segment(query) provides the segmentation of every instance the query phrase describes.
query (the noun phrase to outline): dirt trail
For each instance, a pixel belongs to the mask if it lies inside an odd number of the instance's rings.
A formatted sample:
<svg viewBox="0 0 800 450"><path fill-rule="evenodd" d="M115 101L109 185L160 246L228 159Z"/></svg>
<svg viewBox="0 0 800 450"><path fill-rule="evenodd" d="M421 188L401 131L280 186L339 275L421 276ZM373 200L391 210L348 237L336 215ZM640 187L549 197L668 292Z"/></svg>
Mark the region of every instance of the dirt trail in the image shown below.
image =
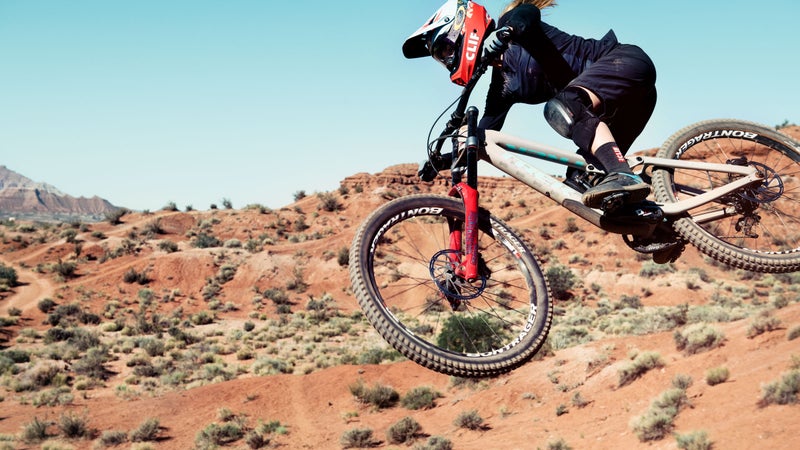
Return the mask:
<svg viewBox="0 0 800 450"><path fill-rule="evenodd" d="M46 278L38 275L28 270L15 267L14 268L18 276L19 285L13 289L12 294L0 300L0 315L7 315L10 308L16 308L20 310L24 313L31 309L35 308L39 300L46 297L53 297L55 289L51 282ZM5 259L0 256L0 263L10 266L13 265Z"/></svg>

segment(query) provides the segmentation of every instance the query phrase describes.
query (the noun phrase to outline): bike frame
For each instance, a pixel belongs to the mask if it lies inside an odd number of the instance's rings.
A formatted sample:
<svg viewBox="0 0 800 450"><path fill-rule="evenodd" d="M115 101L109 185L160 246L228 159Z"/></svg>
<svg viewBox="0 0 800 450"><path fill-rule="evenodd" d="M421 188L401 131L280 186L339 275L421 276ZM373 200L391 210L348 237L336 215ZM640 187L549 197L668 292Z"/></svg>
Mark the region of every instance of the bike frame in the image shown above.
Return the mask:
<svg viewBox="0 0 800 450"><path fill-rule="evenodd" d="M622 224L606 216L602 212L583 205L580 193L553 176L515 156L520 155L596 173L604 173L577 154L532 141L522 139L493 130L485 130L485 144L481 146L477 136L477 109L471 106L467 111L467 138L453 145L466 155L467 182L461 181L461 171L453 167L453 187L448 195L461 198L464 204L465 216L463 224L451 224L450 250L454 250L451 257L459 270L459 274L469 280L475 280L478 276L478 213L477 160L482 160L523 183L601 229L618 234L645 234L652 233L654 226L641 223ZM731 182L688 198L672 203L658 204L666 222L690 215L690 211L750 185L762 183L763 177L754 167L632 155L627 157L629 166L641 175L652 169L684 169L727 174L737 177ZM734 207L722 204L719 210L692 217L695 222L701 223L716 220L736 213ZM462 234L460 225L464 225L464 243L463 260L459 262L457 255L462 254ZM463 157L460 153L453 161L459 161Z"/></svg>

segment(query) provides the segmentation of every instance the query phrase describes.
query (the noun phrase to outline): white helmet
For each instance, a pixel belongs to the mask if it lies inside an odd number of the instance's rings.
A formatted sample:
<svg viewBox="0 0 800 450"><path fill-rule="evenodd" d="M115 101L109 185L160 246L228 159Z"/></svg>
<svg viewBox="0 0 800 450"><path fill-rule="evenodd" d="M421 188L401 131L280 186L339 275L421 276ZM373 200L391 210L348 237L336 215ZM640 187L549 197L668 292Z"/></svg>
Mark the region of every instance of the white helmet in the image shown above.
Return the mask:
<svg viewBox="0 0 800 450"><path fill-rule="evenodd" d="M445 66L450 72L452 82L463 86L471 77L481 54L481 44L484 38L494 27L494 23L484 7L474 2L466 0L448 0L427 21L404 42L403 47L404 56L408 58L415 58L431 56Z"/></svg>

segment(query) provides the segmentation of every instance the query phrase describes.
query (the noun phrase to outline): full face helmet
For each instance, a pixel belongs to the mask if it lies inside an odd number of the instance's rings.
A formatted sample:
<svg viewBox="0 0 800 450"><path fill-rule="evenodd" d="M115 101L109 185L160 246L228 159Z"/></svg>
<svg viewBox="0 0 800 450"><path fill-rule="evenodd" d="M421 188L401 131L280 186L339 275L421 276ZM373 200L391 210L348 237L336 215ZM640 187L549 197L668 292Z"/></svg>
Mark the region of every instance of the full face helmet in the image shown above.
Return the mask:
<svg viewBox="0 0 800 450"><path fill-rule="evenodd" d="M406 40L403 45L403 53L406 58L416 58L430 56L444 65L450 72L452 82L463 86L470 79L481 56L481 46L484 38L494 27L494 23L484 7L474 2L465 0L448 0L437 12Z"/></svg>

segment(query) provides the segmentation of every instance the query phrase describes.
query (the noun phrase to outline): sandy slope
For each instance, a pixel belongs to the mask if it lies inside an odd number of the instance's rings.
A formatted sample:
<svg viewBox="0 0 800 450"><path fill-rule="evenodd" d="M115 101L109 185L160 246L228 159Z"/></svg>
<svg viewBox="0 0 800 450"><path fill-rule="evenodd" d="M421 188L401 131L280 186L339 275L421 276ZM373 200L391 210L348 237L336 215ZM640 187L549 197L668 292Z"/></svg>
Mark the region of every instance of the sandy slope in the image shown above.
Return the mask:
<svg viewBox="0 0 800 450"><path fill-rule="evenodd" d="M87 415L89 426L99 431L135 429L146 418L157 417L163 428L160 441L152 444L159 449L185 449L193 447L198 431L217 420L220 407L247 415L249 422L278 420L288 428L288 434L271 437L278 448L341 448L339 439L347 429L372 428L378 448L387 448L385 430L407 414L421 423L425 435L446 436L457 449L542 448L561 438L574 448L676 448L674 437L642 445L630 425L679 374L690 375L694 382L687 392L692 406L680 412L675 422L677 433L705 430L717 449L794 449L800 447L796 429L800 414L800 405L757 407L762 385L780 378L800 352L797 340L786 340L787 330L800 325L800 302L774 312L783 327L748 340L746 333L752 319L714 325L727 336L723 347L688 357L677 351L671 331L647 336L615 337L569 348L543 360L532 362L509 374L468 387L454 388L450 379L408 362L378 365L332 367L305 375L243 376L235 380L127 400L113 392L127 374L118 373L102 387L76 393L72 404L61 407L33 407L7 386L0 386L0 434L15 434L35 417L55 421L65 410ZM239 328L252 310L253 292L284 284L296 267L302 267L309 289L301 300L333 293L343 314L356 310L345 268L338 266L334 252L348 245L357 224L385 198L387 185L376 178L392 179L390 188L400 194L427 190L442 192L442 186L413 184L398 165L375 177L363 175L350 180L350 192L337 212L319 210L319 200L312 195L284 209L263 214L255 210L168 212L126 215L122 225L92 224L91 231L106 234L105 240L81 233L83 257L74 280L58 281L50 274L29 270L75 254L75 246L54 238L45 243L20 246L7 239L0 248L0 262L15 266L23 284L0 301L0 316L13 307L22 311L22 325L11 330L17 335L1 345L12 348L22 327L46 331L45 316L35 305L44 297L56 298L59 304L76 302L99 314L112 299L135 298L140 286L121 282L122 274L131 268L149 273L153 292L174 295L173 302L159 306L165 314L179 305L188 314L207 307L200 297L205 283L216 274L220 249L196 249L188 242L203 222L212 223L213 234L223 241L234 238L243 241L284 227L291 236L293 223L302 215L311 232L318 232L322 238L290 242L285 235L257 253L226 250L239 265L234 279L224 285L221 298L239 308L221 315L215 326L225 330ZM516 228L526 230L526 238L535 246L550 246L555 238L564 240L564 247L551 253L563 264L573 257L584 286L576 289L576 298L595 308L596 300L583 300L592 285L599 285L611 300L623 295L642 295L645 305L707 304L722 281L748 287L734 272L708 263L691 249L675 264L679 274L646 279L636 275L643 264L617 237L592 230L580 222L580 231L569 235L562 232L567 215L549 201L502 179L481 198ZM355 402L348 386L360 378L367 383L389 384L402 394L417 386L431 386L443 394L434 409L412 412L399 406L378 412ZM667 364L625 387L617 388L618 371L634 353L656 350ZM158 219L164 232L127 254L100 263L100 257ZM452 423L460 412L476 409L487 425L479 431L462 430ZM722 366L730 368L731 378L721 385L709 386L704 382L707 369ZM690 268L702 268L712 280L687 290L685 275ZM159 250L157 243L166 239L176 242L181 251L169 253ZM64 443L75 448L94 448L92 439ZM577 391L589 403L583 407L573 406L572 399ZM363 192L353 192L355 184L363 182ZM567 414L555 414L561 404L567 408ZM40 448L39 444L25 446L17 442L17 448ZM117 362L114 370L125 370L124 364ZM232 447L246 448L242 440ZM509 197L515 204L503 206Z"/></svg>

